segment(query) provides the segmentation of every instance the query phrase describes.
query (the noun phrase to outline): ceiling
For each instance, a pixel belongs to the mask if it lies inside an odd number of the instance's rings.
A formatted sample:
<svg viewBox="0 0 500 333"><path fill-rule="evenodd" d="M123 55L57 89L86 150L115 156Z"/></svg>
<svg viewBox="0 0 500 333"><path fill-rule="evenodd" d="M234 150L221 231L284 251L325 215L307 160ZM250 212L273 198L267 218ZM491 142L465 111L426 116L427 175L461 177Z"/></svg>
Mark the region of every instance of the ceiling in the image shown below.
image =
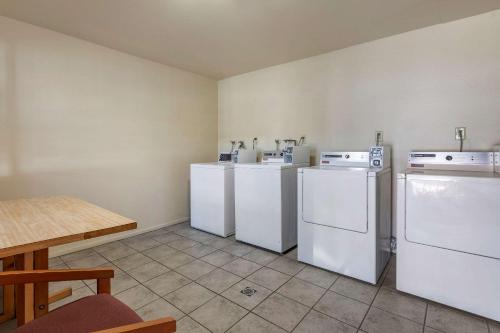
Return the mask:
<svg viewBox="0 0 500 333"><path fill-rule="evenodd" d="M368 41L489 11L500 8L500 0L0 0L0 15L9 17L73 36L134 55L218 79L343 48Z"/></svg>

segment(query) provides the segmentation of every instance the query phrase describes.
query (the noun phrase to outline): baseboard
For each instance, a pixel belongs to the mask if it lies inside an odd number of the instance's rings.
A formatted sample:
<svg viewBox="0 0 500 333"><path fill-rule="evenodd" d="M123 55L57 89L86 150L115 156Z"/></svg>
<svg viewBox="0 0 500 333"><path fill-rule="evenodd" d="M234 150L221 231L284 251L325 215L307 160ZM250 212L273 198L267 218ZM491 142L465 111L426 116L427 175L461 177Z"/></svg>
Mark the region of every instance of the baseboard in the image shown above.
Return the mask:
<svg viewBox="0 0 500 333"><path fill-rule="evenodd" d="M94 238L87 240L74 243L57 246L49 249L49 257L55 257L101 245L107 243L138 235L149 232L169 226L189 221L189 217L182 217L168 222L163 224L157 225L151 227L132 230L127 232L100 237Z"/></svg>

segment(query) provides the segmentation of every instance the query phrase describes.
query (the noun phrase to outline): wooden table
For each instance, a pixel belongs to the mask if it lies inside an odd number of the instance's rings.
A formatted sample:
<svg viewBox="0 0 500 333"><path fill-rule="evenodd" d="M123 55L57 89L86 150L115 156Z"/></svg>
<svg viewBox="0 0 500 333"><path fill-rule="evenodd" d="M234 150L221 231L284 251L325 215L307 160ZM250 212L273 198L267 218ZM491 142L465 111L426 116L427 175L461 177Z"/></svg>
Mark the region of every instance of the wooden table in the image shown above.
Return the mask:
<svg viewBox="0 0 500 333"><path fill-rule="evenodd" d="M48 247L64 244L133 229L137 227L136 222L82 200L70 197L49 197L45 198L22 199L5 201L0 201L0 258L3 258L3 270L10 270L48 269ZM7 320L14 317L14 310L19 325L23 324L48 312L49 297L48 292L48 283L37 283L19 287L9 286L4 289L4 310L0 318L0 322Z"/></svg>

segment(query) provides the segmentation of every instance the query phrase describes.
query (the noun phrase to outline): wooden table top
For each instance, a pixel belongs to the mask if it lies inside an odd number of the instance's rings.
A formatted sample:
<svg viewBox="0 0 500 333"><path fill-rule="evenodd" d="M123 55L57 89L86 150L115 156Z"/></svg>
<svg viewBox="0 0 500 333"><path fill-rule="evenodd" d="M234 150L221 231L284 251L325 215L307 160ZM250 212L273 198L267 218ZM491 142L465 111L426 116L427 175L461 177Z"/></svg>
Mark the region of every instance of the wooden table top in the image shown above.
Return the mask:
<svg viewBox="0 0 500 333"><path fill-rule="evenodd" d="M0 201L0 258L16 254L38 250L54 246L119 232L134 229L138 226L136 222L112 212L79 199L63 196L61 197L51 197Z"/></svg>

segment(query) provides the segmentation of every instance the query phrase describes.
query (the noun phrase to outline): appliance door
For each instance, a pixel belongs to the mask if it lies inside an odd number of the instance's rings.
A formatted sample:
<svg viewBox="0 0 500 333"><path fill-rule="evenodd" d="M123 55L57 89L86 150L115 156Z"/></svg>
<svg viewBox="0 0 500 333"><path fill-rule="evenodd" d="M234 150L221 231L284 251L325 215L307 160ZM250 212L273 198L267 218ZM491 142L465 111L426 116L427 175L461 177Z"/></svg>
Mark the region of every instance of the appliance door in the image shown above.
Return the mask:
<svg viewBox="0 0 500 333"><path fill-rule="evenodd" d="M228 197L226 192L233 191L233 188L227 189L227 185L231 186L234 184L227 184L226 179L226 174L232 177L233 169L229 169L209 167L201 167L191 166L191 225L196 228L213 233L220 234L225 234L225 215L230 205L234 206L234 200L232 195ZM234 222L234 215L227 217ZM227 202L229 198L232 202Z"/></svg>
<svg viewBox="0 0 500 333"><path fill-rule="evenodd" d="M351 169L347 170L343 169L336 170L330 169L304 169L303 174L302 213L302 217L305 222L339 228L357 232L366 233L368 230L368 197L368 178L366 169Z"/></svg>
<svg viewBox="0 0 500 333"><path fill-rule="evenodd" d="M500 259L500 243L498 237L500 233L500 177L464 177L442 176L408 175L406 185L406 215L405 236L408 241L467 253Z"/></svg>

